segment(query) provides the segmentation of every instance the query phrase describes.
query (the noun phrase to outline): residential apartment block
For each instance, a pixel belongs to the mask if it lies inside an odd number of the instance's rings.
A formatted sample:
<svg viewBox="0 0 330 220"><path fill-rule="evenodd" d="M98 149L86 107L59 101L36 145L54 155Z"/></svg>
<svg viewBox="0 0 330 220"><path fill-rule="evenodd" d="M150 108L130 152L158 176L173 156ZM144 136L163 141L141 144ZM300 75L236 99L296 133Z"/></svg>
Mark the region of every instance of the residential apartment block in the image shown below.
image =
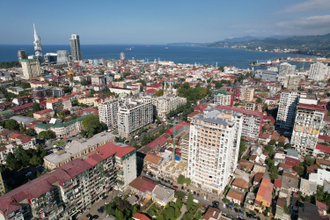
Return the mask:
<svg viewBox="0 0 330 220"><path fill-rule="evenodd" d="M56 137L67 137L68 135L80 132L80 131L83 127L82 124L82 120L88 115L86 115L79 118L65 122L61 124L53 124L55 125L47 124L38 124L35 126L35 130L38 134L43 131L51 130L55 133Z"/></svg>
<svg viewBox="0 0 330 220"><path fill-rule="evenodd" d="M57 168L77 158L80 158L92 151L105 144L114 140L115 136L115 135L105 132L101 132L101 133L94 135L92 138L72 141L72 142L67 144L64 150L58 151L60 152L55 152L44 157L44 164L45 168L52 170Z"/></svg>
<svg viewBox="0 0 330 220"><path fill-rule="evenodd" d="M323 63L315 63L310 65L310 69L308 74L308 78L316 81L320 81L327 80L329 78L330 72L330 67Z"/></svg>
<svg viewBox="0 0 330 220"><path fill-rule="evenodd" d="M297 108L294 126L291 141L292 146L296 148L299 151L306 151L313 152L316 146L318 139L319 133L322 128L323 118L327 115L327 110L320 106L311 105L307 104L299 104Z"/></svg>
<svg viewBox="0 0 330 220"><path fill-rule="evenodd" d="M21 64L24 78L28 79L40 76L41 74L41 70L39 61L36 59L27 59L29 60L24 59L22 61L21 59Z"/></svg>
<svg viewBox="0 0 330 220"><path fill-rule="evenodd" d="M276 121L276 125L282 129L286 129L288 130L292 129L294 122L296 107L299 101L299 97L300 95L296 92L282 92L281 95Z"/></svg>
<svg viewBox="0 0 330 220"><path fill-rule="evenodd" d="M153 97L152 102L152 103L155 107L156 112L154 113L161 117L165 118L168 113L172 110L174 110L178 108L179 106L184 105L186 104L187 100L186 98L175 96L177 95L172 94L168 94L160 97Z"/></svg>
<svg viewBox="0 0 330 220"><path fill-rule="evenodd" d="M243 87L241 88L240 89L239 100L244 101L252 102L254 97L254 88Z"/></svg>
<svg viewBox="0 0 330 220"><path fill-rule="evenodd" d="M118 129L119 135L124 136L122 137L127 137L134 132L139 129L147 125L152 123L153 119L153 109L152 100L149 98L142 97L144 98L127 98L121 101L118 111Z"/></svg>
<svg viewBox="0 0 330 220"><path fill-rule="evenodd" d="M234 93L232 92L226 92L220 91L216 91L214 95L214 104L219 105L229 106L233 106L234 98Z"/></svg>
<svg viewBox="0 0 330 220"><path fill-rule="evenodd" d="M258 139L261 132L264 117L262 112L249 110L241 108L225 106L219 106L221 105L215 107L218 109L222 109L225 110L232 111L243 114L242 134L243 137L250 140L256 140Z"/></svg>
<svg viewBox="0 0 330 220"><path fill-rule="evenodd" d="M239 148L242 129L243 117L242 113L219 109L211 108L204 109L204 115L197 115L192 118L190 129L188 164L188 175L195 187L199 188L219 196L220 194L227 184L230 176L236 168Z"/></svg>
<svg viewBox="0 0 330 220"><path fill-rule="evenodd" d="M87 155L85 159L76 159L60 167L56 171L45 174L7 193L0 197L0 219L12 220L35 219L75 219L78 214L91 207L94 202L98 200L114 187L118 185L128 186L129 182L124 181L133 181L136 177L135 156L136 149L126 145L114 143L110 143L103 146L97 150ZM122 182L121 175L125 171L128 178ZM123 170L123 167L129 167L129 169Z"/></svg>
<svg viewBox="0 0 330 220"><path fill-rule="evenodd" d="M101 103L100 103L98 107L99 111L99 120L107 125L108 128L115 127L117 127L117 123L118 115L117 117L119 105L119 99L116 99L109 101Z"/></svg>

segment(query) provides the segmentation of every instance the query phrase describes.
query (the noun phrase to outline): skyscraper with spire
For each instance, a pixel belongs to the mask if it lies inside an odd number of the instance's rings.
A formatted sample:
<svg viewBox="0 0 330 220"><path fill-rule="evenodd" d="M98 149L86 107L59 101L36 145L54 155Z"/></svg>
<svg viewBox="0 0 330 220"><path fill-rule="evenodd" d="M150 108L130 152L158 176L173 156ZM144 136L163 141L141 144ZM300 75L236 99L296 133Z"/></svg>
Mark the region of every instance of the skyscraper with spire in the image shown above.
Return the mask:
<svg viewBox="0 0 330 220"><path fill-rule="evenodd" d="M72 60L81 60L81 56L80 43L79 35L73 34L72 35L70 40L71 56Z"/></svg>
<svg viewBox="0 0 330 220"><path fill-rule="evenodd" d="M36 58L39 60L40 64L41 63L43 62L42 49L41 44L41 40L40 36L38 36L35 28L35 24L33 24L34 34L34 43L33 41L35 53Z"/></svg>

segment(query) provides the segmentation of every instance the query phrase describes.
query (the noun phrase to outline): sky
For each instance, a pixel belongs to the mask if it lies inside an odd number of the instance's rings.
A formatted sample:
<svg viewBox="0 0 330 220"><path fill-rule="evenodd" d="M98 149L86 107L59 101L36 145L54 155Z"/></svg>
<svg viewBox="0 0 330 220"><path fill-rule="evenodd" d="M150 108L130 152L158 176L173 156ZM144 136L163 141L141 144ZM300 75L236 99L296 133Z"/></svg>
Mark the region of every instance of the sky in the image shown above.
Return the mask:
<svg viewBox="0 0 330 220"><path fill-rule="evenodd" d="M318 35L330 33L330 0L199 0L152 0L127 0L115 1L109 0L105 1L65 0L47 1L35 0L31 1L21 0L1 0L0 13L0 44L33 44L33 23L35 23L38 34L41 38L41 43L45 45L68 44L71 34L79 34L81 44L160 44L184 42L209 43L229 38L246 36L263 37L278 35L284 36L305 35Z"/></svg>

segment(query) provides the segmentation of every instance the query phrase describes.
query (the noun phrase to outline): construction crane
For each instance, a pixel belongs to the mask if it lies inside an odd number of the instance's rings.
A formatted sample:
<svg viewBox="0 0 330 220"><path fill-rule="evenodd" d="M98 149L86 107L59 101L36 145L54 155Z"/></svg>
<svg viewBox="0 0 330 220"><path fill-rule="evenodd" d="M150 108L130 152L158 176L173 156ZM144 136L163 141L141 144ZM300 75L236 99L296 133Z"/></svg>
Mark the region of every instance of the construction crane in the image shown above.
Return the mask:
<svg viewBox="0 0 330 220"><path fill-rule="evenodd" d="M175 128L177 124L176 119L175 119L173 123L167 123L165 124L172 125L173 125L173 155L172 160L175 161L175 140L176 132Z"/></svg>

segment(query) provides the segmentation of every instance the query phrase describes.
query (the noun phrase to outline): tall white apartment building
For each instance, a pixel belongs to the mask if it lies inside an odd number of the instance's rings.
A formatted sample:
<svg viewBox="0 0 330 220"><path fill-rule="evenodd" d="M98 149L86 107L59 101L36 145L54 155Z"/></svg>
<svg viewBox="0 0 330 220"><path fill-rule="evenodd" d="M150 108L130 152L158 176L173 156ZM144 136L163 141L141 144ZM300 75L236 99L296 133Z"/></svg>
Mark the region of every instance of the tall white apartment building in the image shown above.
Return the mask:
<svg viewBox="0 0 330 220"><path fill-rule="evenodd" d="M127 98L120 102L118 110L118 120L117 118L119 136L120 135L124 137L127 137L135 131L153 122L153 110L152 99L144 97L140 98L135 98L129 97L131 98Z"/></svg>
<svg viewBox="0 0 330 220"><path fill-rule="evenodd" d="M39 60L35 59L29 59L27 60L21 60L22 71L23 73L24 78L29 79L35 77L37 77L41 75L41 71L40 64Z"/></svg>
<svg viewBox="0 0 330 220"><path fill-rule="evenodd" d="M308 78L312 79L316 81L328 80L327 79L329 78L330 70L329 66L323 63L315 63L310 65L310 69L309 71Z"/></svg>
<svg viewBox="0 0 330 220"><path fill-rule="evenodd" d="M101 103L98 105L99 115L99 119L100 121L105 123L109 129L110 128L117 127L118 112L119 104L119 99L115 99L105 102Z"/></svg>
<svg viewBox="0 0 330 220"><path fill-rule="evenodd" d="M309 104L299 104L297 108L294 126L291 141L292 146L296 148L298 151L302 151L313 152L315 148L317 143L320 130L322 127L323 119L327 111L327 110L320 106L313 105Z"/></svg>
<svg viewBox="0 0 330 220"><path fill-rule="evenodd" d="M281 95L276 121L276 125L282 129L291 129L293 126L295 115L296 107L299 101L299 93L295 92L282 92Z"/></svg>
<svg viewBox="0 0 330 220"><path fill-rule="evenodd" d="M220 91L216 91L214 95L214 104L226 106L233 106L234 97L234 93L232 92L226 92Z"/></svg>
<svg viewBox="0 0 330 220"><path fill-rule="evenodd" d="M192 184L196 187L219 196L224 189L228 182L230 176L234 171L237 165L238 156L242 129L243 117L242 113L219 109L211 108L204 109L204 115L196 115L191 119L188 159L188 177L192 180Z"/></svg>
<svg viewBox="0 0 330 220"><path fill-rule="evenodd" d="M291 75L295 73L296 65L292 65L286 62L282 62L284 63L281 63L279 69L279 74L277 75L282 76Z"/></svg>
<svg viewBox="0 0 330 220"><path fill-rule="evenodd" d="M161 117L166 117L167 114L172 110L174 110L178 108L179 106L184 105L186 104L187 100L186 98L175 96L177 95L172 94L168 94L160 97L154 97L152 101L153 105L155 106L156 114Z"/></svg>

